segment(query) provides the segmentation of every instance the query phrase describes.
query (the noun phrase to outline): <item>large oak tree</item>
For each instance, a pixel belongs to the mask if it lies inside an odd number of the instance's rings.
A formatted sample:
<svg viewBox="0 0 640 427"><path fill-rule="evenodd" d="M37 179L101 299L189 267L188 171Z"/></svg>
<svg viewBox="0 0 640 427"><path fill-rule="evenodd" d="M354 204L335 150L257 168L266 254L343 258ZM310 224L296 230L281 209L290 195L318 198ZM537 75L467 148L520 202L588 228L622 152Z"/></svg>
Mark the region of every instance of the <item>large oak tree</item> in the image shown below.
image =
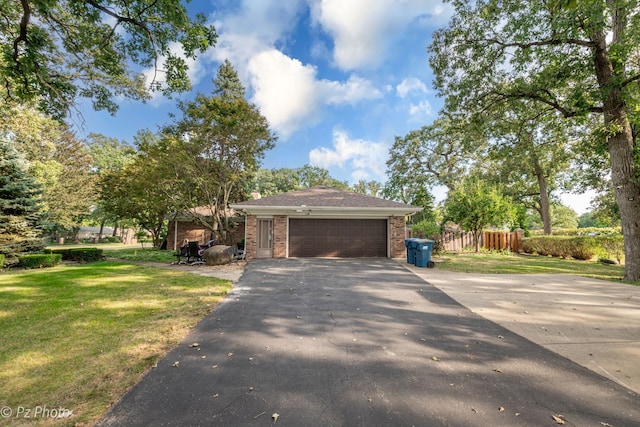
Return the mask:
<svg viewBox="0 0 640 427"><path fill-rule="evenodd" d="M600 143L608 150L611 171L611 178L620 212L625 244L625 280L640 280L640 174L634 156L637 150L632 129L638 118L638 92L635 87L640 79L640 66L637 60L640 46L640 12L637 0L481 0L473 1L453 0L455 12L448 27L435 32L430 48L430 62L436 75L435 86L447 99L448 109L461 112L473 111L514 98L528 99L552 107L568 118L600 114L603 118Z"/></svg>

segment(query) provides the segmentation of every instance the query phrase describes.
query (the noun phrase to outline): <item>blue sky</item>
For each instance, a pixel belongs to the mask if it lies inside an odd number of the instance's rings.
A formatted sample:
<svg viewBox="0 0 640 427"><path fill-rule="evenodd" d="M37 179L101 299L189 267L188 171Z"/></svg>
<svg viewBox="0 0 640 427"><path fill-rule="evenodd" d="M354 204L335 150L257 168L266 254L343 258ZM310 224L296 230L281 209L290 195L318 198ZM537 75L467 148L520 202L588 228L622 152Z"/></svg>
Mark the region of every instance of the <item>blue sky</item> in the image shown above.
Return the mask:
<svg viewBox="0 0 640 427"><path fill-rule="evenodd" d="M431 88L432 75L428 65L426 49L434 29L447 24L451 11L438 0L257 0L225 1L194 0L188 5L191 11L204 13L215 26L219 36L217 45L191 63L190 74L194 83L194 92L180 96L187 100L197 92L211 94L211 82L222 60L230 59L247 90L247 98L258 106L279 138L276 148L267 153L263 163L265 168L300 167L306 164L327 168L335 178L353 183L361 179L384 181L388 151L395 138L433 121L442 104ZM116 117L91 111L90 107L83 108L84 126L78 133L82 138L92 131L131 142L137 131L144 128L154 130L171 121L167 113L176 111L176 101L159 96L146 103L122 101Z"/></svg>
<svg viewBox="0 0 640 427"><path fill-rule="evenodd" d="M258 106L280 139L275 148L267 153L263 163L264 168L299 167L308 164L328 169L333 177L353 183L361 179L384 182L388 151L394 139L433 121L442 105L431 85L433 77L428 64L427 49L433 31L448 24L452 7L433 0L193 0L189 5L191 12L204 12L219 34L217 45L189 64L195 91L179 97L190 100L196 92L211 94L211 82L222 60L230 60L247 89L247 98ZM81 138L93 132L131 142L139 129L156 131L159 126L170 123L169 113L177 111L176 102L158 95L146 103L122 101L115 117L83 107L84 125L78 132Z"/></svg>

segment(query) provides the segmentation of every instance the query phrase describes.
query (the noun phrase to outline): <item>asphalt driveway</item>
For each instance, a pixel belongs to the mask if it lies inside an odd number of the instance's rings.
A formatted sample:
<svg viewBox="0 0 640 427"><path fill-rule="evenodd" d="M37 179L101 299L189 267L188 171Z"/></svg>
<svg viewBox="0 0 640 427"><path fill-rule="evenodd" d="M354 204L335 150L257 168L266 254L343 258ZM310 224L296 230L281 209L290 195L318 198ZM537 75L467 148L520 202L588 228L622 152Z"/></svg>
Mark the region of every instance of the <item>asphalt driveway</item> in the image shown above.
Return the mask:
<svg viewBox="0 0 640 427"><path fill-rule="evenodd" d="M252 260L227 300L196 326L191 334L104 416L98 425L170 425L181 426L210 425L361 426L485 426L492 425L553 426L561 424L579 426L640 426L640 396L626 388L475 314L395 261L383 259L334 260L318 259Z"/></svg>

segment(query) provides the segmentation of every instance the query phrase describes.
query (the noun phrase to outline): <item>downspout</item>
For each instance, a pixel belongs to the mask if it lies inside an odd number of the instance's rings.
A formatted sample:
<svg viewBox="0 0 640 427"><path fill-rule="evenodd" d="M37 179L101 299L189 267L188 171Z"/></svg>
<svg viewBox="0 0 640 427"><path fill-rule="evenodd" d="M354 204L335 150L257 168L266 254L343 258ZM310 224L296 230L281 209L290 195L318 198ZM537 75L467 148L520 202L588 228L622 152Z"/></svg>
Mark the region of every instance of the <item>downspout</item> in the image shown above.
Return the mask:
<svg viewBox="0 0 640 427"><path fill-rule="evenodd" d="M177 215L178 217L177 211L174 217L174 250L177 251L178 251L177 242L177 233L178 229L177 222Z"/></svg>

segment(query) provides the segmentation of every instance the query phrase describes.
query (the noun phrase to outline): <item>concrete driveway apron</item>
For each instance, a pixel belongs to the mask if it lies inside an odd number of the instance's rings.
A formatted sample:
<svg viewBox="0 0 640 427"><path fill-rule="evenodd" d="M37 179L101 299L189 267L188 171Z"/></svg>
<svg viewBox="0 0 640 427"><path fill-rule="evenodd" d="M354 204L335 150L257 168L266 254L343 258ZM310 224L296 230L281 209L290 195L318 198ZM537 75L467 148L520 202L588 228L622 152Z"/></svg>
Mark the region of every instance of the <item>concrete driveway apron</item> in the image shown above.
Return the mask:
<svg viewBox="0 0 640 427"><path fill-rule="evenodd" d="M98 425L251 426L279 425L288 426L557 426L640 426L640 395L473 313L393 260L379 259L336 260L318 259L253 260L227 299L194 328L193 332L101 419Z"/></svg>

